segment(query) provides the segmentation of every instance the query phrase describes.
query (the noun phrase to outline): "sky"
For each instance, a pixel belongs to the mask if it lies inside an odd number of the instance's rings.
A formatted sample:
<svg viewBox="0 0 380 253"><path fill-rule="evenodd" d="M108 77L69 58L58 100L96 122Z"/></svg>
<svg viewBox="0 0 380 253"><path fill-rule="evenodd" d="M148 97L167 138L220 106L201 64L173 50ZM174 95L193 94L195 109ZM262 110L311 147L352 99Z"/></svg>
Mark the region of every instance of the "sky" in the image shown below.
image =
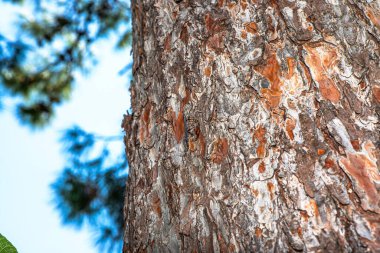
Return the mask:
<svg viewBox="0 0 380 253"><path fill-rule="evenodd" d="M11 108L5 107L0 113L0 232L17 248L20 253L65 253L69 252L92 253L97 252L92 240L92 232L87 229L79 230L61 224L59 214L55 211L52 202L52 192L49 186L57 178L65 163L59 140L63 130L75 124L87 131L103 135L122 135L123 133L120 127L123 115L130 106L130 96L128 90L129 81L127 77L118 75L118 73L130 60L129 50L121 51L114 51L113 44L108 41L103 41L96 46L95 51L99 61L87 77L79 76L71 99L58 108L55 119L52 124L45 129L36 131L20 125ZM0 32L12 32L11 22L15 11L11 6L0 2ZM123 148L122 142L114 144L113 150L119 150Z"/></svg>

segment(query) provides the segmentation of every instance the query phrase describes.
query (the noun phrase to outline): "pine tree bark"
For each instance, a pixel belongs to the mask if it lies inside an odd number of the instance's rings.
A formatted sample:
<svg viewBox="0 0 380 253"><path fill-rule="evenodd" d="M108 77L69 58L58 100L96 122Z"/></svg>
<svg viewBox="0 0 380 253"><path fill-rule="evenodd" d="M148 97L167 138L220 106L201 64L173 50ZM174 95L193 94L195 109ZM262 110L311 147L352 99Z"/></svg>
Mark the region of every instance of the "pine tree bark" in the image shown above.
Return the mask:
<svg viewBox="0 0 380 253"><path fill-rule="evenodd" d="M134 79L131 89L133 115L125 116L123 126L126 131L125 144L130 167L125 206L125 252L380 252L380 177L379 173L380 155L379 121L380 107L380 1L362 0L238 0L132 0L133 26Z"/></svg>

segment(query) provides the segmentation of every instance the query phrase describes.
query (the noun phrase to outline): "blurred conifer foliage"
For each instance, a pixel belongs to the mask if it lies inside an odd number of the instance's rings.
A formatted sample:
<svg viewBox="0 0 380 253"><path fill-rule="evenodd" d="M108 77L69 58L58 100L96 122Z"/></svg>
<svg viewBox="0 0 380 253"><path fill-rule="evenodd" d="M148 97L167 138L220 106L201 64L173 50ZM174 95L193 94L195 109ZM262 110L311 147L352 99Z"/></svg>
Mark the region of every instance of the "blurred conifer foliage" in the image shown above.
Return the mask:
<svg viewBox="0 0 380 253"><path fill-rule="evenodd" d="M118 50L127 48L131 42L131 33L129 0L32 0L28 1L16 0L0 0L0 7L5 2L33 8L33 17L20 17L15 27L17 36L15 40L0 32L0 100L5 97L14 97L15 110L20 122L34 128L40 128L48 125L52 120L56 107L69 99L75 83L75 73L88 73L96 59L92 47L101 39L105 39L114 33L119 38L115 46ZM67 164L59 177L52 186L56 208L61 215L63 223L81 227L85 225L95 230L96 240L102 252L120 251L122 243L123 224L122 209L126 176L127 161L123 152L119 159L112 159L108 147L110 141L122 141L122 137L103 137L87 132L76 126L65 131L62 138ZM123 72L131 66L127 65Z"/></svg>
<svg viewBox="0 0 380 253"><path fill-rule="evenodd" d="M55 195L54 201L64 223L80 227L85 224L89 225L95 232L95 240L102 252L121 252L123 233L123 211L125 184L127 175L126 171L127 161L123 151L117 159L110 159L110 151L107 145L112 141L119 141L122 136L100 136L86 132L77 126L75 126L65 131L62 137L67 164L60 176L52 185Z"/></svg>
<svg viewBox="0 0 380 253"><path fill-rule="evenodd" d="M25 2L33 9L33 18L21 17L17 25L18 35L16 40L9 40L5 34L0 34L0 82L3 87L2 91L9 95L21 98L17 106L17 113L22 123L26 123L35 126L44 126L49 122L54 114L54 108L70 97L73 86L75 72L87 72L95 59L91 48L100 38L105 38L112 33L119 34L119 39L116 46L123 49L131 42L130 17L129 5L126 1L114 0L59 0L55 1L41 0L34 0ZM13 0L9 2L22 4L23 0Z"/></svg>

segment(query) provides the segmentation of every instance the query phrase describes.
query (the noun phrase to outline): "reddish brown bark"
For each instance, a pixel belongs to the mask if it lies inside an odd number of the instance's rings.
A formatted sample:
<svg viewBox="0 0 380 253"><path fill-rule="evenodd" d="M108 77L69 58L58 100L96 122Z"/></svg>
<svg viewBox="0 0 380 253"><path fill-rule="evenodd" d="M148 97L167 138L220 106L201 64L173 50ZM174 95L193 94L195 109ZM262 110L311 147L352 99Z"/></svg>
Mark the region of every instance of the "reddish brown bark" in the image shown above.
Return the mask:
<svg viewBox="0 0 380 253"><path fill-rule="evenodd" d="M134 80L131 86L133 115L126 116L123 125L126 131L125 139L130 167L125 206L125 252L380 252L380 177L379 173L380 157L379 119L380 109L380 5L375 1L329 0L271 0L207 0L135 0L132 1L133 23Z"/></svg>

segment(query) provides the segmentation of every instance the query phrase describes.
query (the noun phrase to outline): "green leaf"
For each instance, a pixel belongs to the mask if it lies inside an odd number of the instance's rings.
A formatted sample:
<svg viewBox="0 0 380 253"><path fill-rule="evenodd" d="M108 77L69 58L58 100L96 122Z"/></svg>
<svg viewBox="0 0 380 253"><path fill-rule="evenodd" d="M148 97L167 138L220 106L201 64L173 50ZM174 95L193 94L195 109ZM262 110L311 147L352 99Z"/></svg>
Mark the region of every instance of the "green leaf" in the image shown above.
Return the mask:
<svg viewBox="0 0 380 253"><path fill-rule="evenodd" d="M17 251L15 247L1 234L0 235L0 253L17 253Z"/></svg>

